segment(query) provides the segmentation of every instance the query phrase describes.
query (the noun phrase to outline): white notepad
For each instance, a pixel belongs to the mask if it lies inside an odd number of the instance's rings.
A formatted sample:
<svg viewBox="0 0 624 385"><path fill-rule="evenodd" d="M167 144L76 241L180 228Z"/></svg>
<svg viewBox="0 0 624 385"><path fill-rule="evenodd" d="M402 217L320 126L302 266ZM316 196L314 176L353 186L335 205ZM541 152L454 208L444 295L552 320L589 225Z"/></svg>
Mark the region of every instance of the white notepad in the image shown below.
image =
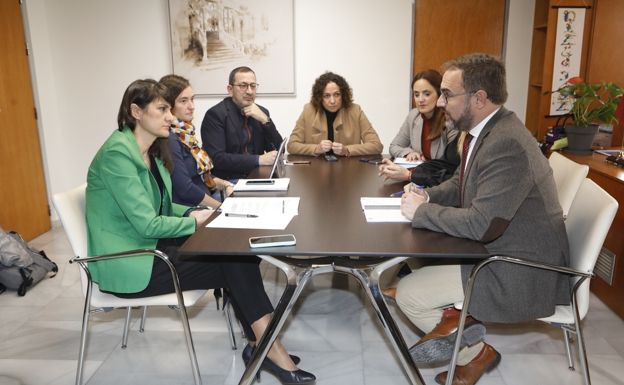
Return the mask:
<svg viewBox="0 0 624 385"><path fill-rule="evenodd" d="M257 191L284 191L288 190L290 179L288 178L282 178L278 179L240 179L236 184L233 189L234 192ZM272 184L254 184L253 181L260 182L269 182Z"/></svg>
<svg viewBox="0 0 624 385"><path fill-rule="evenodd" d="M401 207L401 198L361 197L361 204L367 222L400 222L409 223L411 221L403 216L400 209Z"/></svg>

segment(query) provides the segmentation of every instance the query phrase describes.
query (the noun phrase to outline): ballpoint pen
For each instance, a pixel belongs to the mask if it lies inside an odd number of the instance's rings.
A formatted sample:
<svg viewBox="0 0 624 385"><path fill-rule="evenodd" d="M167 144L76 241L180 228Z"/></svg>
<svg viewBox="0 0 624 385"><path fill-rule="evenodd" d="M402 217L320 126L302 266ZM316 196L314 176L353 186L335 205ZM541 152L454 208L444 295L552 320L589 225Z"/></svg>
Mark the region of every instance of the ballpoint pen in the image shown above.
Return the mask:
<svg viewBox="0 0 624 385"><path fill-rule="evenodd" d="M247 214L229 213L225 213L225 216L228 217L237 217L246 218L256 218L259 216L257 215L251 214Z"/></svg>
<svg viewBox="0 0 624 385"><path fill-rule="evenodd" d="M403 195L404 193L404 191L401 191L394 193L389 196L391 197L399 197Z"/></svg>

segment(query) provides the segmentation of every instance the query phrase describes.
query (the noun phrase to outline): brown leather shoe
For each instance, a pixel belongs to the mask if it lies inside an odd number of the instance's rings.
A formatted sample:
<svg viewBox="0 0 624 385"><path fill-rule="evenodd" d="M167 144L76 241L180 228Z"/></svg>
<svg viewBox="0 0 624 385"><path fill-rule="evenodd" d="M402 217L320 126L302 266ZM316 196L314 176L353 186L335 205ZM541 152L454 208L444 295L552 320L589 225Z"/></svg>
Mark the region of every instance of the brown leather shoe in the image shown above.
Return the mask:
<svg viewBox="0 0 624 385"><path fill-rule="evenodd" d="M444 361L451 358L453 351L460 317L457 311L453 309L444 311L441 321L432 331L428 333L417 343L410 348L410 352L412 357L415 362L424 363L430 363ZM481 340L485 334L486 330L484 325L470 316L467 316L461 342L461 348L467 345L472 345Z"/></svg>
<svg viewBox="0 0 624 385"><path fill-rule="evenodd" d="M397 288L395 287L390 288L381 290L381 294L382 294L386 301L395 302L396 302L396 292Z"/></svg>
<svg viewBox="0 0 624 385"><path fill-rule="evenodd" d="M494 348L485 343L481 355L481 356L464 366L456 366L452 383L454 385L473 385L479 380L484 373L489 373L497 367L501 360L501 355ZM446 383L448 372L446 371L438 374L435 378L436 383L444 385Z"/></svg>

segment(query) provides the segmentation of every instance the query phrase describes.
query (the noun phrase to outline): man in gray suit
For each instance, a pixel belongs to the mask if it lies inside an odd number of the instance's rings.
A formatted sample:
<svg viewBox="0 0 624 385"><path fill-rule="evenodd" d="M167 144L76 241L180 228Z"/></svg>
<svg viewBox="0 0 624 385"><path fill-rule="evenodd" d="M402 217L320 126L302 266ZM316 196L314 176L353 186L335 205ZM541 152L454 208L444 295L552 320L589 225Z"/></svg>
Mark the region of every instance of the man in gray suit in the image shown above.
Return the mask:
<svg viewBox="0 0 624 385"><path fill-rule="evenodd" d="M539 149L537 143L516 115L503 107L507 97L504 63L498 58L483 54L470 54L450 61L443 66L444 73L437 105L445 109L447 126L468 133L462 147L462 163L452 178L436 187L420 190L406 191L402 199L402 213L411 220L413 228L424 228L482 242L492 255L514 256L567 267L569 260L569 246L551 168ZM482 341L486 329L479 321L498 322L520 322L552 315L557 304L570 304L570 290L568 277L557 273L504 263L493 263L480 270L474 289L453 384L475 384L485 372L493 370L501 360L500 354ZM410 351L415 362L436 362L450 359L460 313L452 307L453 303L463 301L465 286L473 264L429 266L419 269L402 280L397 289L397 302L403 311L417 327L427 333ZM445 384L447 371L435 376L438 383Z"/></svg>

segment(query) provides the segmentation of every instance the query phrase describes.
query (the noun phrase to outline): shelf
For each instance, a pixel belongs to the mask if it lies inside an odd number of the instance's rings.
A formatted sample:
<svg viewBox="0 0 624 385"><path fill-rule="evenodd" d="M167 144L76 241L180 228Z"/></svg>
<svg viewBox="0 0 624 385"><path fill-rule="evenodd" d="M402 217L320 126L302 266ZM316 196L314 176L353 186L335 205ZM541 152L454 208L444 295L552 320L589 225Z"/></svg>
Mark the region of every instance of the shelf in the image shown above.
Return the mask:
<svg viewBox="0 0 624 385"><path fill-rule="evenodd" d="M548 28L548 24L546 23L547 24L538 25L534 26L534 29L542 30L546 30Z"/></svg>
<svg viewBox="0 0 624 385"><path fill-rule="evenodd" d="M530 86L538 88L542 88L542 84L540 83L536 83L530 82L532 83L529 83Z"/></svg>

